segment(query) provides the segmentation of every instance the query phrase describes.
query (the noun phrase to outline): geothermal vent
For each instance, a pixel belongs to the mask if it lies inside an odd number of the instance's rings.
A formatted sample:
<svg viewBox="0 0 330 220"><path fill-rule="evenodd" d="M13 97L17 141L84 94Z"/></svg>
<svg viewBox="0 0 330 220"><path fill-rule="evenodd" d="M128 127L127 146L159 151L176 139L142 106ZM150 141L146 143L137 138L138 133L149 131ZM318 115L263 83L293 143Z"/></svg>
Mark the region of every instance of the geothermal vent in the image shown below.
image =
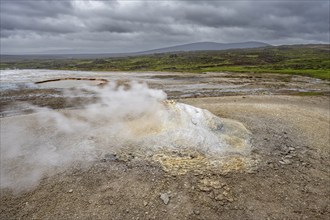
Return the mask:
<svg viewBox="0 0 330 220"><path fill-rule="evenodd" d="M238 155L247 154L250 150L250 133L241 123L234 121L217 117L208 111L188 105L166 100L166 95L163 91L148 88L145 84L136 83L132 82L129 88L110 83L102 88L96 87L87 87L83 89L97 95L98 101L92 104L86 104L83 109L75 110L56 110L41 108L35 108L35 113L31 114L5 118L1 118L1 187L15 187L35 185L42 177L66 168L74 164L96 161L108 154L113 154L117 155L129 153L146 160L154 160L160 162L167 171L174 164L176 168L179 162L186 168L192 160L196 164L200 162L206 166L228 155ZM173 152L181 153L174 156Z"/></svg>

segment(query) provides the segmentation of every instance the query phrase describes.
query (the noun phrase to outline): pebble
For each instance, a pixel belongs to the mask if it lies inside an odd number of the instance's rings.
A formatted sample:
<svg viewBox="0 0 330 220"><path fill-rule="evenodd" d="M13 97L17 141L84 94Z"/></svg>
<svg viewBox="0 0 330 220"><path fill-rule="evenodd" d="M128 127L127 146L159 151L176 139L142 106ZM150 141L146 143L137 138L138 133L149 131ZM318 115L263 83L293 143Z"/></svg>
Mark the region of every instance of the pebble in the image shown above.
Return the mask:
<svg viewBox="0 0 330 220"><path fill-rule="evenodd" d="M111 154L107 153L109 154L105 154L103 159L101 159L101 162L117 161L118 161L118 158L116 154Z"/></svg>
<svg viewBox="0 0 330 220"><path fill-rule="evenodd" d="M204 186L200 186L199 189L204 192L210 192L212 189L209 187Z"/></svg>
<svg viewBox="0 0 330 220"><path fill-rule="evenodd" d="M200 213L200 211L196 210L194 210L194 214L199 215Z"/></svg>
<svg viewBox="0 0 330 220"><path fill-rule="evenodd" d="M67 192L72 193L73 191L73 189L71 189Z"/></svg>
<svg viewBox="0 0 330 220"><path fill-rule="evenodd" d="M170 199L168 194L166 193L162 193L160 196L160 198L164 203L166 205L169 203Z"/></svg>
<svg viewBox="0 0 330 220"><path fill-rule="evenodd" d="M275 165L273 163L269 163L269 167L271 168L275 168Z"/></svg>
<svg viewBox="0 0 330 220"><path fill-rule="evenodd" d="M225 199L224 195L220 194L216 196L215 199L216 200L218 201L225 200Z"/></svg>
<svg viewBox="0 0 330 220"><path fill-rule="evenodd" d="M290 160L286 159L283 159L278 162L283 165L288 165L292 163Z"/></svg>
<svg viewBox="0 0 330 220"><path fill-rule="evenodd" d="M226 199L230 202L233 202L235 200L231 197L229 197Z"/></svg>
<svg viewBox="0 0 330 220"><path fill-rule="evenodd" d="M247 173L250 174L256 174L257 172L257 170L248 170Z"/></svg>

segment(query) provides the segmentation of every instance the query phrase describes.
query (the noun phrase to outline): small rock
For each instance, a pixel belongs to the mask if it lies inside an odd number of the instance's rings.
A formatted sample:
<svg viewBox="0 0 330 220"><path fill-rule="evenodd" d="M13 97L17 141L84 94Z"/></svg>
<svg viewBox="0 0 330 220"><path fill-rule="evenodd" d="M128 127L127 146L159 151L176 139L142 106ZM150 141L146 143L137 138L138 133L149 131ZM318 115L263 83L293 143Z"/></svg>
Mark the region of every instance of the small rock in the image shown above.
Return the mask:
<svg viewBox="0 0 330 220"><path fill-rule="evenodd" d="M288 155L292 152L290 150L286 149L285 151L284 149L283 155Z"/></svg>
<svg viewBox="0 0 330 220"><path fill-rule="evenodd" d="M67 192L72 193L73 191L73 189L71 189Z"/></svg>
<svg viewBox="0 0 330 220"><path fill-rule="evenodd" d="M209 187L204 186L200 186L199 189L204 192L210 192L212 189Z"/></svg>
<svg viewBox="0 0 330 220"><path fill-rule="evenodd" d="M209 193L208 196L213 199L215 199L215 195L212 191L212 193Z"/></svg>
<svg viewBox="0 0 330 220"><path fill-rule="evenodd" d="M250 174L256 174L257 172L257 170L248 170L247 173Z"/></svg>
<svg viewBox="0 0 330 220"><path fill-rule="evenodd" d="M227 201L232 202L235 200L231 197L229 197L228 196Z"/></svg>
<svg viewBox="0 0 330 220"><path fill-rule="evenodd" d="M190 153L190 158L193 159L198 157L198 154L196 153L192 153L191 155Z"/></svg>
<svg viewBox="0 0 330 220"><path fill-rule="evenodd" d="M197 125L197 120L194 118L191 119L192 124Z"/></svg>
<svg viewBox="0 0 330 220"><path fill-rule="evenodd" d="M223 187L226 184L224 183L219 182L221 181L209 179L207 178L205 178L200 181L199 188L203 191L209 191L213 188L215 189L219 189Z"/></svg>
<svg viewBox="0 0 330 220"><path fill-rule="evenodd" d="M148 204L148 202L144 201L143 204L145 206L149 205Z"/></svg>
<svg viewBox="0 0 330 220"><path fill-rule="evenodd" d="M194 214L197 215L201 214L200 213L200 211L196 210L194 210Z"/></svg>
<svg viewBox="0 0 330 220"><path fill-rule="evenodd" d="M222 200L217 202L222 206L223 206L227 205L226 201Z"/></svg>
<svg viewBox="0 0 330 220"><path fill-rule="evenodd" d="M275 165L272 163L270 163L268 164L270 168L275 168Z"/></svg>
<svg viewBox="0 0 330 220"><path fill-rule="evenodd" d="M164 203L166 205L169 203L170 199L168 194L166 193L164 193L160 195L160 198Z"/></svg>
<svg viewBox="0 0 330 220"><path fill-rule="evenodd" d="M104 155L104 160L103 158L102 162L111 161L118 161L118 158L116 154L108 154L110 153Z"/></svg>
<svg viewBox="0 0 330 220"><path fill-rule="evenodd" d="M230 191L231 188L228 186L224 186L224 190L226 191Z"/></svg>
<svg viewBox="0 0 330 220"><path fill-rule="evenodd" d="M223 194L220 194L216 196L215 199L215 200L220 201L225 200L225 198Z"/></svg>
<svg viewBox="0 0 330 220"><path fill-rule="evenodd" d="M288 165L292 163L290 160L286 159L283 159L278 162L283 165Z"/></svg>

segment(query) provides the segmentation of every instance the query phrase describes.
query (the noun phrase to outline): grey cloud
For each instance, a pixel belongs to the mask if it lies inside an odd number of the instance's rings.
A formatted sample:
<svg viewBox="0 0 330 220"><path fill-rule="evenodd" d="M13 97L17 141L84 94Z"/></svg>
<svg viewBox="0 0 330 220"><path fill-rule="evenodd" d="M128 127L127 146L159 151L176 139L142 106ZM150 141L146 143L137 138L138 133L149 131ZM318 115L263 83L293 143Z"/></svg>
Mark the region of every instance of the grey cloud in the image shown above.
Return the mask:
<svg viewBox="0 0 330 220"><path fill-rule="evenodd" d="M4 16L1 20L1 26L2 30L7 30L11 31L16 30L20 30L33 31L43 33L56 33L60 34L65 33L69 33L73 32L78 31L79 27L75 26L72 22L69 17L66 18L70 21L66 21L65 19L45 18L41 19L35 17L23 19L13 15L6 15L8 16Z"/></svg>
<svg viewBox="0 0 330 220"><path fill-rule="evenodd" d="M236 1L133 1L128 0L110 1L38 0L17 1L1 0L1 53L27 53L42 52L42 49L49 51L57 48L61 50L74 51L78 49L84 52L121 52L145 50L160 47L199 41L234 42L253 40L276 44L299 43L328 43L329 37L329 1L316 0L312 1L285 1L281 0L275 1L260 1L256 0Z"/></svg>
<svg viewBox="0 0 330 220"><path fill-rule="evenodd" d="M54 0L28 0L24 1L6 0L1 0L1 12L7 14L18 15L28 17L30 16L35 17L57 17L58 15L65 14L70 14L72 11L72 5L71 1L62 0L58 1Z"/></svg>
<svg viewBox="0 0 330 220"><path fill-rule="evenodd" d="M108 21L104 22L100 21L102 22L94 23L90 23L88 29L93 32L102 32L121 33L129 33L134 32L134 29L136 28L132 28L130 24L127 24L127 22Z"/></svg>

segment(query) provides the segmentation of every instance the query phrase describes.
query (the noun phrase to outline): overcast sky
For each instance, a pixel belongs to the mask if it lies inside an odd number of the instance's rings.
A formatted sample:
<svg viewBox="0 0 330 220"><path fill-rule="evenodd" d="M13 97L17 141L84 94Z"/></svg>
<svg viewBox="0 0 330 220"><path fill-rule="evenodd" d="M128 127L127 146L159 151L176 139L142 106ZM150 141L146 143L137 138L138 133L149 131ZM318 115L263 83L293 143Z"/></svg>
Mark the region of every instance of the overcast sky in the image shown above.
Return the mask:
<svg viewBox="0 0 330 220"><path fill-rule="evenodd" d="M1 0L1 54L57 53L75 53L128 52L139 51L194 42L209 41L225 43L249 41L260 41L276 45L283 44L318 43L329 43L329 0L294 0L290 1L280 0L208 1L200 1L192 0L188 1L126 0L111 1L67 0Z"/></svg>

